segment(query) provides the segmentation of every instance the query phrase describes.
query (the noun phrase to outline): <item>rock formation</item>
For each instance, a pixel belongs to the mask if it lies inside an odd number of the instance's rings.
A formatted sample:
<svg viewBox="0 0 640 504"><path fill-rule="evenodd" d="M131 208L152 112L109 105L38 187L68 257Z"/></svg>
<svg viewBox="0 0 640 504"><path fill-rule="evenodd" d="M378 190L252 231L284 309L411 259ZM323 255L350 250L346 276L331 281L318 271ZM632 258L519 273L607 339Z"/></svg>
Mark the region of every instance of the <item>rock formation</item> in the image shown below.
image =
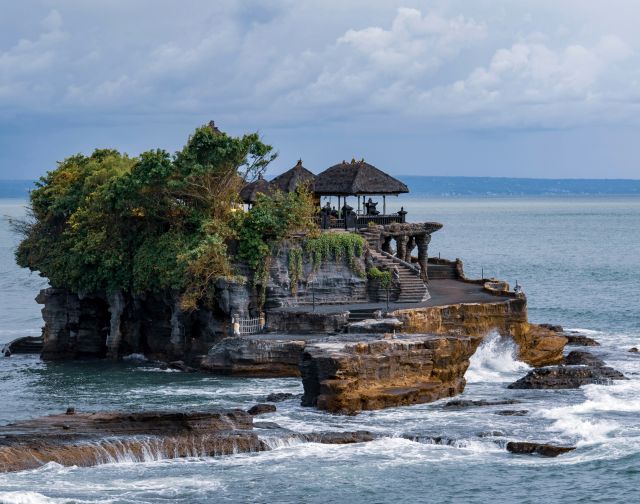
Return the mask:
<svg viewBox="0 0 640 504"><path fill-rule="evenodd" d="M251 337L242 337L226 338L211 348L208 355L200 361L200 366L203 370L219 374L237 375L255 377L281 377L300 376L299 363L306 343L304 340Z"/></svg>
<svg viewBox="0 0 640 504"><path fill-rule="evenodd" d="M295 433L281 429L275 424L270 425L262 421L262 429L281 430L275 437L276 443L269 442L274 436L260 438L254 429L258 424L254 424L252 415L241 410L219 410L210 412L191 412L187 413L166 411L77 413L71 412L23 421L0 427L0 472L10 472L36 468L50 462L84 467L125 460L129 462L197 456L219 456L236 453L265 451L287 439L328 444L347 444L371 441L376 436L365 431Z"/></svg>
<svg viewBox="0 0 640 504"><path fill-rule="evenodd" d="M498 300L494 303L463 303L444 306L437 306L397 310L390 314L402 322L402 331L412 333L456 334L481 337L495 330L504 335L512 337L519 348L519 359L533 366L547 365L562 362L564 347L567 341L566 337L548 329L528 322L526 299L518 296L505 300Z"/></svg>
<svg viewBox="0 0 640 504"><path fill-rule="evenodd" d="M590 384L606 384L611 382L611 380L622 380L626 379L622 373L610 367L602 366L567 366L559 365L533 369L527 375L508 386L511 389L567 389L578 388L583 385Z"/></svg>
<svg viewBox="0 0 640 504"><path fill-rule="evenodd" d="M575 447L570 447L558 446L550 444L529 442L509 442L506 446L508 452L519 454L535 454L547 457L556 457L562 454L575 450Z"/></svg>
<svg viewBox="0 0 640 504"><path fill-rule="evenodd" d="M302 404L337 413L353 414L360 411L427 402L458 394L465 388L464 374L469 364L469 358L475 350L481 339L461 336L409 335L400 335L393 339L381 339L378 335L356 343L342 342L316 342L305 347L301 368L304 390Z"/></svg>

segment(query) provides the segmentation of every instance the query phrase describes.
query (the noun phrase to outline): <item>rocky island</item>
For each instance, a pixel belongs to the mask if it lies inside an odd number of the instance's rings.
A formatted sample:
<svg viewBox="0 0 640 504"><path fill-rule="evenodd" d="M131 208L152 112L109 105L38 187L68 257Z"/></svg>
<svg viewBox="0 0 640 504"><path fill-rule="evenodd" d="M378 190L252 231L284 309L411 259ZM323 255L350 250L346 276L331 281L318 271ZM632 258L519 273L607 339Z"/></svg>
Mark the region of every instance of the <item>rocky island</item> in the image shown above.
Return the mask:
<svg viewBox="0 0 640 504"><path fill-rule="evenodd" d="M41 179L31 196L31 220L13 223L24 238L16 253L18 263L48 278L51 286L38 294L44 321L41 357L45 360L118 359L133 353L181 369L245 377L299 377L305 389L301 405L341 414L428 402L462 393L469 360L486 336L496 332L516 343L520 359L534 367L550 366L534 376L565 375L563 350L569 339L560 329L529 323L525 293L495 278L468 279L461 261L429 257L431 236L444 226L436 222L411 222L404 208L388 211L386 198L410 191L406 185L363 160L342 161L316 176L300 162L268 183L262 175L275 154L254 134L236 138L223 133L212 122L196 130L182 150L172 156L163 151L149 151L134 159L113 150L96 150L91 156L73 155ZM51 451L51 425L65 430L66 447L94 439L124 414L105 414L42 419L30 424L4 427L1 450L5 468L32 467L27 463L8 462L23 447L25 432L43 448L31 460ZM241 411L178 417L155 416L159 421L151 435L180 437L217 430L223 415L229 428L212 436L207 453L265 449L252 432L250 418ZM125 431L152 424L143 416L116 423ZM597 363L596 371L581 371L582 376L619 378ZM83 459L95 464L98 456L92 452ZM71 437L74 428L85 433Z"/></svg>

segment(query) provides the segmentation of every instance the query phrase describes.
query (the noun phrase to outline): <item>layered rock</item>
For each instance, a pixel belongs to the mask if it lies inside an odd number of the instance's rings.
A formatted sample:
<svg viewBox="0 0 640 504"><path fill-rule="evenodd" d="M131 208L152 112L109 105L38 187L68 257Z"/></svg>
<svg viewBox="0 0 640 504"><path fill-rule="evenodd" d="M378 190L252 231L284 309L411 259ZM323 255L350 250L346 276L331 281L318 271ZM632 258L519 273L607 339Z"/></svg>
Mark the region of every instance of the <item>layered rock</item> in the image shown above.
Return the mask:
<svg viewBox="0 0 640 504"><path fill-rule="evenodd" d="M464 374L469 366L469 358L477 348L481 339L461 336L441 335L401 335L393 339L381 339L378 335L356 343L342 342L316 342L306 346L300 367L304 386L303 405L338 413L353 414L363 410L379 409L388 407L428 402L458 394L465 388Z"/></svg>
<svg viewBox="0 0 640 504"><path fill-rule="evenodd" d="M371 441L375 436L365 431L295 433L282 429L275 424L269 426L262 422L262 428L279 432L261 439L253 429L260 426L253 423L252 414L239 410L222 410L207 412L178 412L156 411L132 413L128 412L108 412L76 414L71 408L67 414L48 416L16 423L0 427L0 472L10 472L36 468L50 462L68 466L80 466L84 467L119 461L147 461L171 458L215 456L268 450L288 439L327 444L349 444Z"/></svg>
<svg viewBox="0 0 640 504"><path fill-rule="evenodd" d="M300 246L285 241L278 248L271 259L269 280L266 291L265 309L271 310L286 306L311 305L315 302L336 304L366 302L368 298L367 281L365 274L364 254L360 257L354 257L351 266L345 258L339 261L328 260L318 265L313 264L312 258L307 254L303 254L302 271L299 279L292 276L289 266L289 254L291 249Z"/></svg>
<svg viewBox="0 0 640 504"><path fill-rule="evenodd" d="M177 458L197 455L204 456L214 456L242 452L260 451L267 449L252 430L252 416L240 410L223 410L209 413L151 412L138 413L116 412L55 415L11 424L0 428L0 472L16 471L35 468L52 461L64 465L89 466L121 460L143 461L158 458Z"/></svg>
<svg viewBox="0 0 640 504"><path fill-rule="evenodd" d="M300 376L299 365L306 342L302 340L253 337L235 337L226 338L211 348L208 355L200 361L200 366L203 370L219 374L237 375L253 377L291 377Z"/></svg>
<svg viewBox="0 0 640 504"><path fill-rule="evenodd" d="M511 336L517 344L519 351L519 359L533 366L547 365L561 362L563 358L563 350L567 340L564 336L546 328L528 323L526 298L522 297L514 297L510 299L491 303L464 303L442 306L424 307L394 311L390 314L402 322L402 331L409 333L456 334L482 337L492 331L497 331L501 334Z"/></svg>

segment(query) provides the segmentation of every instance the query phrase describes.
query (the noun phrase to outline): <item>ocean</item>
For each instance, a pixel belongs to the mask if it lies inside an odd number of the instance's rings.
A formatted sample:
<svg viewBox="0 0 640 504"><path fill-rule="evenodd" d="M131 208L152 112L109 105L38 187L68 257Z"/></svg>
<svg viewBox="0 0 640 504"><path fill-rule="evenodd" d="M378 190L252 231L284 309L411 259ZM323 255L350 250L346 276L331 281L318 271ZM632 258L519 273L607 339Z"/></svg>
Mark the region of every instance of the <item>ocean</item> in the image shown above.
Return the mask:
<svg viewBox="0 0 640 504"><path fill-rule="evenodd" d="M429 254L463 259L468 277L492 276L522 285L528 297L530 320L560 324L601 341L602 346L588 349L630 378L611 385L589 385L577 390L508 390L507 385L526 373L528 366L514 359L515 347L492 334L473 357L462 399L517 399L515 409L528 411L524 416L500 416L501 405L454 411L443 407L447 401L363 413L354 417L335 416L300 406L297 397L278 404L277 412L260 417L295 431L370 429L383 437L370 443L337 446L295 442L273 444L272 451L215 458L197 456L172 461L150 452L145 463L132 462L126 455L94 468L64 467L51 463L39 469L0 475L0 503L202 503L209 502L320 503L446 503L633 502L640 500L640 355L627 352L640 344L640 198L620 196L556 196L498 198L401 197L387 202L388 207L404 205L410 221L441 221L445 227L433 235ZM272 392L303 392L298 379L245 379L163 371L133 357L120 362L41 363L36 356L16 356L0 359L0 423L64 411L69 405L81 410L174 408L178 410L223 407L248 408ZM47 281L15 266L12 253L17 241L4 220L0 221L0 344L18 336L39 334L40 313L34 297ZM529 440L577 446L577 450L554 459L511 455L504 448L508 440ZM0 215L20 216L23 212L24 199L0 199ZM428 440L445 437L446 443ZM423 441L406 440L408 434Z"/></svg>

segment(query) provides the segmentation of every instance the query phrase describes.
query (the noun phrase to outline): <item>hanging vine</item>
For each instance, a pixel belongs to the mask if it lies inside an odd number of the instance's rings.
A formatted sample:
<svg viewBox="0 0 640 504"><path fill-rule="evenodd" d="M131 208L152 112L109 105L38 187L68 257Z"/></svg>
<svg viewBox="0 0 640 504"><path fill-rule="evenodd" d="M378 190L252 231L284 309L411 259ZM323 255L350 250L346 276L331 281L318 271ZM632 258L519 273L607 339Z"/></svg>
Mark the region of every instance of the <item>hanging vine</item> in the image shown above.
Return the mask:
<svg viewBox="0 0 640 504"><path fill-rule="evenodd" d="M303 250L300 248L293 248L289 250L288 259L288 267L290 282L290 287L292 295L296 295L298 290L298 285L303 273Z"/></svg>

